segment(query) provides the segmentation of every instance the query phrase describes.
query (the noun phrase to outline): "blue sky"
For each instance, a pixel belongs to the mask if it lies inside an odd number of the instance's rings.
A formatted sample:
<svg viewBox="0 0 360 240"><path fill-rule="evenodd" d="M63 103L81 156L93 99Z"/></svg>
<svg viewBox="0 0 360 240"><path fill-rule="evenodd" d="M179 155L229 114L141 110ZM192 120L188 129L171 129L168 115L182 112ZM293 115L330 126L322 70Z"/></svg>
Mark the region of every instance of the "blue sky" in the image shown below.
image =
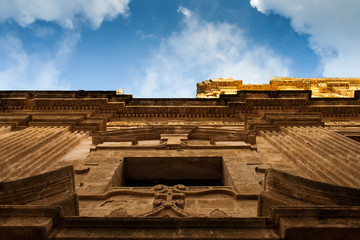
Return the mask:
<svg viewBox="0 0 360 240"><path fill-rule="evenodd" d="M0 0L0 89L57 89L114 90L121 88L137 97L195 97L196 83L211 78L231 77L235 79L242 79L246 83L268 83L271 76L307 77L360 77L359 57L360 53L360 15L360 1L355 0L170 0Z"/></svg>

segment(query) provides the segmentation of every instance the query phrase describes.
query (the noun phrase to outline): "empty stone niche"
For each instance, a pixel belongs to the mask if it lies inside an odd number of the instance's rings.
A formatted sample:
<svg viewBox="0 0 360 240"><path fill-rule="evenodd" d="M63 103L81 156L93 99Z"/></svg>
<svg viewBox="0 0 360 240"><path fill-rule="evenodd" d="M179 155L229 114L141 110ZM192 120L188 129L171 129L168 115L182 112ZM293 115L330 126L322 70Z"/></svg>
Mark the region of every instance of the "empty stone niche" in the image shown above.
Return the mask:
<svg viewBox="0 0 360 240"><path fill-rule="evenodd" d="M116 186L135 187L151 187L155 185L161 184L169 186L180 184L187 186L223 186L226 180L224 180L223 165L223 157L125 157L124 160L113 177L111 186L116 187Z"/></svg>

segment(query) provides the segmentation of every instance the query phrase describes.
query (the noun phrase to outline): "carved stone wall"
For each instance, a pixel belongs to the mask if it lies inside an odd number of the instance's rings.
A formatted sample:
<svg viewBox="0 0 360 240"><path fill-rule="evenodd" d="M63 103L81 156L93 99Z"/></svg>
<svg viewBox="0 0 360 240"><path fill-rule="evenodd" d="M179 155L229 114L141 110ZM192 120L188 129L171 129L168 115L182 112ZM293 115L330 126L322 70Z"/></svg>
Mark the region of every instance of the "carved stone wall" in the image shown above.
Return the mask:
<svg viewBox="0 0 360 240"><path fill-rule="evenodd" d="M354 97L341 99L313 98L309 90L290 91L267 89L257 90L249 89L230 95L222 95L216 99L136 99L129 95L116 95L115 91L0 91L0 195L4 200L9 195L12 200L0 204L0 239L7 239L185 239L300 239L328 238L356 239L359 233L359 217L358 190L360 186L360 143L360 93L356 90ZM17 201L31 195L31 202ZM354 194L348 202L346 192ZM232 87L224 83L222 87Z"/></svg>
<svg viewBox="0 0 360 240"><path fill-rule="evenodd" d="M221 94L234 95L239 91L250 90L254 91L295 90L312 90L312 97L317 98L350 98L354 97L354 90L359 90L360 86L360 78L300 78L278 77L271 77L270 84L244 84L243 86L242 80L233 80L232 78L222 79L210 79L197 84L197 98L219 98Z"/></svg>

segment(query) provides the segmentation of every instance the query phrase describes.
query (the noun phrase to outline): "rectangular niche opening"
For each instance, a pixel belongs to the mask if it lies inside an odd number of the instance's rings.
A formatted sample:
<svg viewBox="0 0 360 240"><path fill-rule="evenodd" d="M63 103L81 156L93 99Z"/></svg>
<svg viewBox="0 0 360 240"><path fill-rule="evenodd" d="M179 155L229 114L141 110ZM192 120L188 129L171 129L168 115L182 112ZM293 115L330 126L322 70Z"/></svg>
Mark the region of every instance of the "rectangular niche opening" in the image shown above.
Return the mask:
<svg viewBox="0 0 360 240"><path fill-rule="evenodd" d="M221 186L224 184L223 175L223 161L222 157L124 157L122 180L123 186L132 187L151 187L160 184L171 186L179 184L187 186Z"/></svg>

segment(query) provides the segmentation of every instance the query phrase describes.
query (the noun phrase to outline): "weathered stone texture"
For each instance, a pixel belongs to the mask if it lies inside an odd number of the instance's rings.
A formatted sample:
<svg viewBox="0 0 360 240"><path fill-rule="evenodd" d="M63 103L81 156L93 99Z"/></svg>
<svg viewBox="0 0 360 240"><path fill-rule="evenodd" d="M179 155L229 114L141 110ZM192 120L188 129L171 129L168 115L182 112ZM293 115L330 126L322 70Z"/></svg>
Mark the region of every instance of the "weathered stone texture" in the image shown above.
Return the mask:
<svg viewBox="0 0 360 240"><path fill-rule="evenodd" d="M353 96L338 99L313 98L310 90L317 87L325 97L325 90L343 95L348 85L344 81L352 81L352 87L359 83L357 79L312 79L308 81L272 79L272 84L251 86L221 79L200 85L198 91L221 89L232 91L233 95L222 95L213 99L135 99L130 95L117 94L111 91L0 91L0 101L0 239L252 239L356 239L360 234L359 216L360 182L360 92L356 90Z"/></svg>

